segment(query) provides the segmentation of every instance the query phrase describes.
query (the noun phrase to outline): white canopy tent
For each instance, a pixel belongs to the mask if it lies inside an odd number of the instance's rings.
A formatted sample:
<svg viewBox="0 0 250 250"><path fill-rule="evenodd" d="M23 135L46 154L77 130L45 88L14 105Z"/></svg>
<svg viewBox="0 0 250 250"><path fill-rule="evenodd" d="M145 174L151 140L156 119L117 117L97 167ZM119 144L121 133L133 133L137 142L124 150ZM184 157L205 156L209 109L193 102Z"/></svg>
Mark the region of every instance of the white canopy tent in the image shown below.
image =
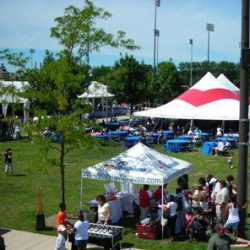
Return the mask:
<svg viewBox="0 0 250 250"><path fill-rule="evenodd" d="M82 170L82 178L123 182L131 182L135 184L164 185L169 182L190 171L192 164L188 162L171 157L165 154L160 153L148 147L141 143L139 143L134 146L126 151L122 153L117 156L95 165Z"/></svg>
<svg viewBox="0 0 250 250"><path fill-rule="evenodd" d="M107 86L101 83L94 81L92 81L88 87L86 92L85 92L77 97L80 98L84 98L88 100L92 99L92 110L94 114L95 100L95 99L100 98L101 100L102 108L102 112L104 112L104 100L106 103L106 116L107 118L108 108L108 98L110 98L114 97L114 95L108 92L108 90Z"/></svg>
<svg viewBox="0 0 250 250"><path fill-rule="evenodd" d="M126 151L122 153L117 156L95 165L82 170L81 189L81 208L82 206L82 200L83 180L84 178L100 180L115 181L136 184L144 184L162 186L162 194L163 192L163 185L191 171L192 169L192 164L188 162L171 157L165 154L160 153L148 147L141 143L139 143L134 146Z"/></svg>
<svg viewBox="0 0 250 250"><path fill-rule="evenodd" d="M108 92L107 87L107 86L101 83L94 81L92 81L89 86L88 85L87 91L77 97L80 98L92 98L113 97L114 95Z"/></svg>
<svg viewBox="0 0 250 250"><path fill-rule="evenodd" d="M173 100L166 104L156 108L144 111L136 112L133 115L136 117L146 117L165 118L179 119L222 120L239 120L240 99L238 94L230 90L227 86L223 84L218 80L209 72L193 86L182 94Z"/></svg>
<svg viewBox="0 0 250 250"><path fill-rule="evenodd" d="M30 106L30 104L29 100L16 95L14 95L9 91L10 92L6 92L4 95L0 96L0 102L2 105L2 112L5 117L7 113L8 105L11 103L18 103L23 104L24 116L24 120L25 122L28 118L29 120L29 114L28 110ZM28 83L27 81L1 81L0 83L2 86L8 88L6 87L14 88L17 92L21 92L20 93L25 91L25 87L29 84Z"/></svg>
<svg viewBox="0 0 250 250"><path fill-rule="evenodd" d="M220 74L217 78L217 80L225 86L232 91L237 94L239 94L240 90L240 89L231 82L224 74Z"/></svg>

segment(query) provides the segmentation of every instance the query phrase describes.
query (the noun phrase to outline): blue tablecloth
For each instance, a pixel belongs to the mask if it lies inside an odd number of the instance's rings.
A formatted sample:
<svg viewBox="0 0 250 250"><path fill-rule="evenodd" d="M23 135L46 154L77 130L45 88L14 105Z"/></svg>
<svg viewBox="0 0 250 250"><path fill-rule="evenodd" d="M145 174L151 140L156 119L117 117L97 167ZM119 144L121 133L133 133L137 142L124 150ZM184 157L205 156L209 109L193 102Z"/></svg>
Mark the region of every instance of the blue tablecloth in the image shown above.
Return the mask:
<svg viewBox="0 0 250 250"><path fill-rule="evenodd" d="M156 141L156 143L161 135L158 133L153 133L152 135L155 141Z"/></svg>
<svg viewBox="0 0 250 250"><path fill-rule="evenodd" d="M107 134L112 135L127 135L128 133L128 131L118 130L116 131L109 131L109 133Z"/></svg>
<svg viewBox="0 0 250 250"><path fill-rule="evenodd" d="M218 143L216 142L204 142L202 146L202 149L201 150L203 154L211 154L211 155L213 154L213 150L212 149L217 146Z"/></svg>
<svg viewBox="0 0 250 250"><path fill-rule="evenodd" d="M147 134L147 136L146 140L147 140L149 144L157 144L159 140L159 137L162 136L158 133L153 133L151 134Z"/></svg>
<svg viewBox="0 0 250 250"><path fill-rule="evenodd" d="M163 133L163 135L166 140L173 139L174 137L174 132L171 130L164 130Z"/></svg>
<svg viewBox="0 0 250 250"><path fill-rule="evenodd" d="M146 140L145 137L139 136L127 136L129 137L125 137L125 147L129 148L135 145L139 142L145 143Z"/></svg>
<svg viewBox="0 0 250 250"><path fill-rule="evenodd" d="M194 135L180 135L178 138L179 140L192 141L194 137Z"/></svg>
<svg viewBox="0 0 250 250"><path fill-rule="evenodd" d="M211 135L209 133L204 132L200 133L201 138L202 136L205 137L209 137Z"/></svg>
<svg viewBox="0 0 250 250"><path fill-rule="evenodd" d="M166 147L165 148L167 152L179 152L186 151L189 145L189 142L185 140L168 140L166 144Z"/></svg>
<svg viewBox="0 0 250 250"><path fill-rule="evenodd" d="M98 135L94 135L93 137L101 139L107 139L108 140L109 139L109 135L107 134L96 134Z"/></svg>
<svg viewBox="0 0 250 250"><path fill-rule="evenodd" d="M113 138L111 137L119 137L120 139L124 138L128 135L128 131L118 130L116 131L109 131L108 135L110 140L111 139Z"/></svg>

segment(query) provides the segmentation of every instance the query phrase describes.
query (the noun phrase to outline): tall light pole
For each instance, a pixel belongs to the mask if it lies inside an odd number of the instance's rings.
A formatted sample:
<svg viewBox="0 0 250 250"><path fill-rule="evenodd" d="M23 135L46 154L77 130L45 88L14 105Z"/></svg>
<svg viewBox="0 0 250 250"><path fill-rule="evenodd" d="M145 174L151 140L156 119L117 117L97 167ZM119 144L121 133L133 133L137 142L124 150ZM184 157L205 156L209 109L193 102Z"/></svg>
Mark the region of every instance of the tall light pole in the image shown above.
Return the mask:
<svg viewBox="0 0 250 250"><path fill-rule="evenodd" d="M214 32L214 24L208 23L206 25L206 29L208 32L208 50L207 54L208 52L207 56L207 60L209 63L209 59L210 47L210 32Z"/></svg>
<svg viewBox="0 0 250 250"><path fill-rule="evenodd" d="M155 0L155 9L154 24L154 62L153 66L154 70L154 76L156 73L156 56L158 48L156 50L157 43L157 39L159 36L159 30L157 30L157 8L160 7L160 1L162 0Z"/></svg>
<svg viewBox="0 0 250 250"><path fill-rule="evenodd" d="M249 37L249 0L242 0L242 6L241 29L241 57L240 80L240 111L239 128L238 159L238 179L237 200L239 205L243 206L247 200L247 189L248 177L247 173L248 163L248 148L249 140L248 142L249 123L249 119L248 114L249 110L248 105L249 79L250 60ZM240 218L239 229L239 237L245 237L245 229L247 216L246 209L239 211Z"/></svg>
<svg viewBox="0 0 250 250"><path fill-rule="evenodd" d="M35 49L30 48L29 52L30 52L31 68L32 70L33 68L33 54L35 53Z"/></svg>
<svg viewBox="0 0 250 250"><path fill-rule="evenodd" d="M155 31L156 32L155 36L156 34L156 67L155 72L157 75L158 68L159 54L159 42L160 32L157 28Z"/></svg>
<svg viewBox="0 0 250 250"><path fill-rule="evenodd" d="M193 78L193 69L192 65L193 61L193 39L190 39L191 53L191 58L190 67L191 65L190 70L190 88L192 86Z"/></svg>

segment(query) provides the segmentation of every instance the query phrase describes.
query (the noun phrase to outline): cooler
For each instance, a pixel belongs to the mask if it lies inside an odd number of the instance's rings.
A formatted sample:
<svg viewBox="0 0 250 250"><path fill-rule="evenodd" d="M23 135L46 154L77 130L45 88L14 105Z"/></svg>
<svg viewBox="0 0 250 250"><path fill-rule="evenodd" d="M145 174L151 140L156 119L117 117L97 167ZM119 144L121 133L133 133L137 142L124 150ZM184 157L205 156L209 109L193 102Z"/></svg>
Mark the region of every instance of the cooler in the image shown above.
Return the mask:
<svg viewBox="0 0 250 250"><path fill-rule="evenodd" d="M136 224L137 233L138 238L150 239L154 240L162 238L161 237L161 226L159 225L146 225Z"/></svg>

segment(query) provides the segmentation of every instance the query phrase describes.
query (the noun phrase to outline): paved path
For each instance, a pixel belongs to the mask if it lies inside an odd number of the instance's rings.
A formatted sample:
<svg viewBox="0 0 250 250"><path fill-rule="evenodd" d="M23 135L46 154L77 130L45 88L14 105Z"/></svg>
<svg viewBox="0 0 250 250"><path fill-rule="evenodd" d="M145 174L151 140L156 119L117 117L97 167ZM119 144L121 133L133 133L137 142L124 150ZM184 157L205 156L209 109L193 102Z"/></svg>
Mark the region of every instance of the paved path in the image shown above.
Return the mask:
<svg viewBox="0 0 250 250"><path fill-rule="evenodd" d="M3 231L2 237L4 238L4 241L6 248L4 249L9 250L51 250L55 249L55 244L56 238L55 236L51 236L34 233L26 232L16 230L12 230L4 229L0 231ZM92 245L88 245L88 249L95 250L102 250L103 248ZM70 250L71 248L71 244L67 240L66 245L66 249ZM126 250L137 250L134 248L126 248Z"/></svg>

